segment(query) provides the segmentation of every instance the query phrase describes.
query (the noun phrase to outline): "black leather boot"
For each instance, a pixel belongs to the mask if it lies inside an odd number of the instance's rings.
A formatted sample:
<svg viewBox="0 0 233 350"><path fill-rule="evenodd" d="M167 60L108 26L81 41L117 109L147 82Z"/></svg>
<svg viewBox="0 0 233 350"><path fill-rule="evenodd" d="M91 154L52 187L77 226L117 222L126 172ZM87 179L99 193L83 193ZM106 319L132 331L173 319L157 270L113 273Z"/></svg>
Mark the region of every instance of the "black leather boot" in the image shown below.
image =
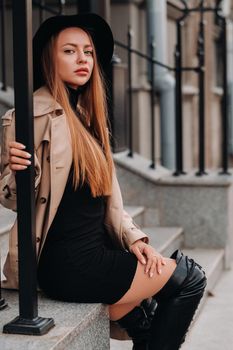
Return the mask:
<svg viewBox="0 0 233 350"><path fill-rule="evenodd" d="M170 257L176 259L177 266L174 272L166 284L154 297L158 303L158 306L152 322L150 332L150 338L148 344L148 350L178 350L183 342L189 326L193 318L194 314L203 295L206 284L206 279L205 274L201 267L191 259L184 255L179 251L177 251Z"/></svg>
<svg viewBox="0 0 233 350"><path fill-rule="evenodd" d="M150 329L151 323L154 317L155 311L157 307L157 302L152 298L143 300L141 304L133 309L126 315L117 321L118 324L127 331L128 335L132 338L133 344L133 350L148 350L148 339L150 336Z"/></svg>

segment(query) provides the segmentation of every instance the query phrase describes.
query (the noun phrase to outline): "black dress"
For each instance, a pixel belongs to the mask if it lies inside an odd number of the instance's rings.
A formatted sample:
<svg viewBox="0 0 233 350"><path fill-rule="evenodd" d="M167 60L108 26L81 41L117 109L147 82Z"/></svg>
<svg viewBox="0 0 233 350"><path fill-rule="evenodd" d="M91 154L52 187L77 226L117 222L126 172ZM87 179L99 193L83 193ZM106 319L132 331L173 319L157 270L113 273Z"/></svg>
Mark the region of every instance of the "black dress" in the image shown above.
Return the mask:
<svg viewBox="0 0 233 350"><path fill-rule="evenodd" d="M38 281L41 288L47 295L53 298L67 301L112 304L116 302L126 293L130 286L134 277L137 266L137 259L134 254L122 249L116 248L112 243L108 234L105 230L104 224L105 212L105 204L106 198L102 196L93 198L89 185L85 183L75 191L72 184L72 169L71 169L64 193L55 217L48 233L41 255L38 266Z"/></svg>

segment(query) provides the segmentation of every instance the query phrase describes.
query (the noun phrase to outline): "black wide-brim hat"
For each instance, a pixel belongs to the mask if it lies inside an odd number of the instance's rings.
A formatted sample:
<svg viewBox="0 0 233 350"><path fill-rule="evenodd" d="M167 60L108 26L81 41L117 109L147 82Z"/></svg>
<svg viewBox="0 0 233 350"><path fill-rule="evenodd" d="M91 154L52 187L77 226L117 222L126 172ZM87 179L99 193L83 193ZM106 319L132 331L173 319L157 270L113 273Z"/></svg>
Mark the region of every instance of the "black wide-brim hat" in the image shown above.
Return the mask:
<svg viewBox="0 0 233 350"><path fill-rule="evenodd" d="M110 27L106 21L103 18L96 14L90 13L82 13L75 15L62 15L51 17L43 22L35 34L33 40L33 64L34 86L34 91L45 84L42 71L41 57L44 48L52 36L57 34L64 29L70 27L79 27L87 31L91 35L97 55L98 62L104 71L111 61L113 53L114 43L112 32Z"/></svg>

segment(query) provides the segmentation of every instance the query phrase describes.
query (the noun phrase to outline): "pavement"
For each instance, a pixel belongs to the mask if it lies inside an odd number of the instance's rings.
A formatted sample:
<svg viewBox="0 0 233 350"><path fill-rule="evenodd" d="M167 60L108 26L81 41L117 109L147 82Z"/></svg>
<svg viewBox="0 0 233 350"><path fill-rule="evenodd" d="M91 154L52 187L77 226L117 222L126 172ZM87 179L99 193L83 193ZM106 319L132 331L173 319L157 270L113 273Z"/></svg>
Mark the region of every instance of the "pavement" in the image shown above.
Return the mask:
<svg viewBox="0 0 233 350"><path fill-rule="evenodd" d="M181 348L181 350L233 350L233 265L231 270L225 270L222 275L217 285L207 299L207 300L197 319L191 328L186 339L186 341ZM111 350L132 350L132 341L121 341L111 340Z"/></svg>

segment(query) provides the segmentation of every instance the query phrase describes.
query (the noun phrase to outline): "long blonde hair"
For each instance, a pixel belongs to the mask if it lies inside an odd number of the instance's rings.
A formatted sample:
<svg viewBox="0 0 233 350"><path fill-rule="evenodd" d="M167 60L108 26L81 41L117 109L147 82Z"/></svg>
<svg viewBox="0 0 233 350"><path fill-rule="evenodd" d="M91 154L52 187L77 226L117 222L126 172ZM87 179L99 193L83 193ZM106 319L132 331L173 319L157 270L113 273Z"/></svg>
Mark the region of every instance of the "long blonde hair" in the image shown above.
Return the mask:
<svg viewBox="0 0 233 350"><path fill-rule="evenodd" d="M89 119L90 131L84 126L71 107L66 87L63 82L59 77L57 71L55 55L56 36L54 36L47 45L44 50L42 56L42 67L46 84L55 101L57 101L63 108L66 114L71 136L73 156L73 185L76 188L85 181L89 184L93 196L110 195L112 188L112 182L113 162L111 152L107 120L107 107L104 81L97 59L93 44L93 51L94 65L92 75L81 97L79 111L84 111L84 117ZM87 33L91 41L91 36Z"/></svg>

